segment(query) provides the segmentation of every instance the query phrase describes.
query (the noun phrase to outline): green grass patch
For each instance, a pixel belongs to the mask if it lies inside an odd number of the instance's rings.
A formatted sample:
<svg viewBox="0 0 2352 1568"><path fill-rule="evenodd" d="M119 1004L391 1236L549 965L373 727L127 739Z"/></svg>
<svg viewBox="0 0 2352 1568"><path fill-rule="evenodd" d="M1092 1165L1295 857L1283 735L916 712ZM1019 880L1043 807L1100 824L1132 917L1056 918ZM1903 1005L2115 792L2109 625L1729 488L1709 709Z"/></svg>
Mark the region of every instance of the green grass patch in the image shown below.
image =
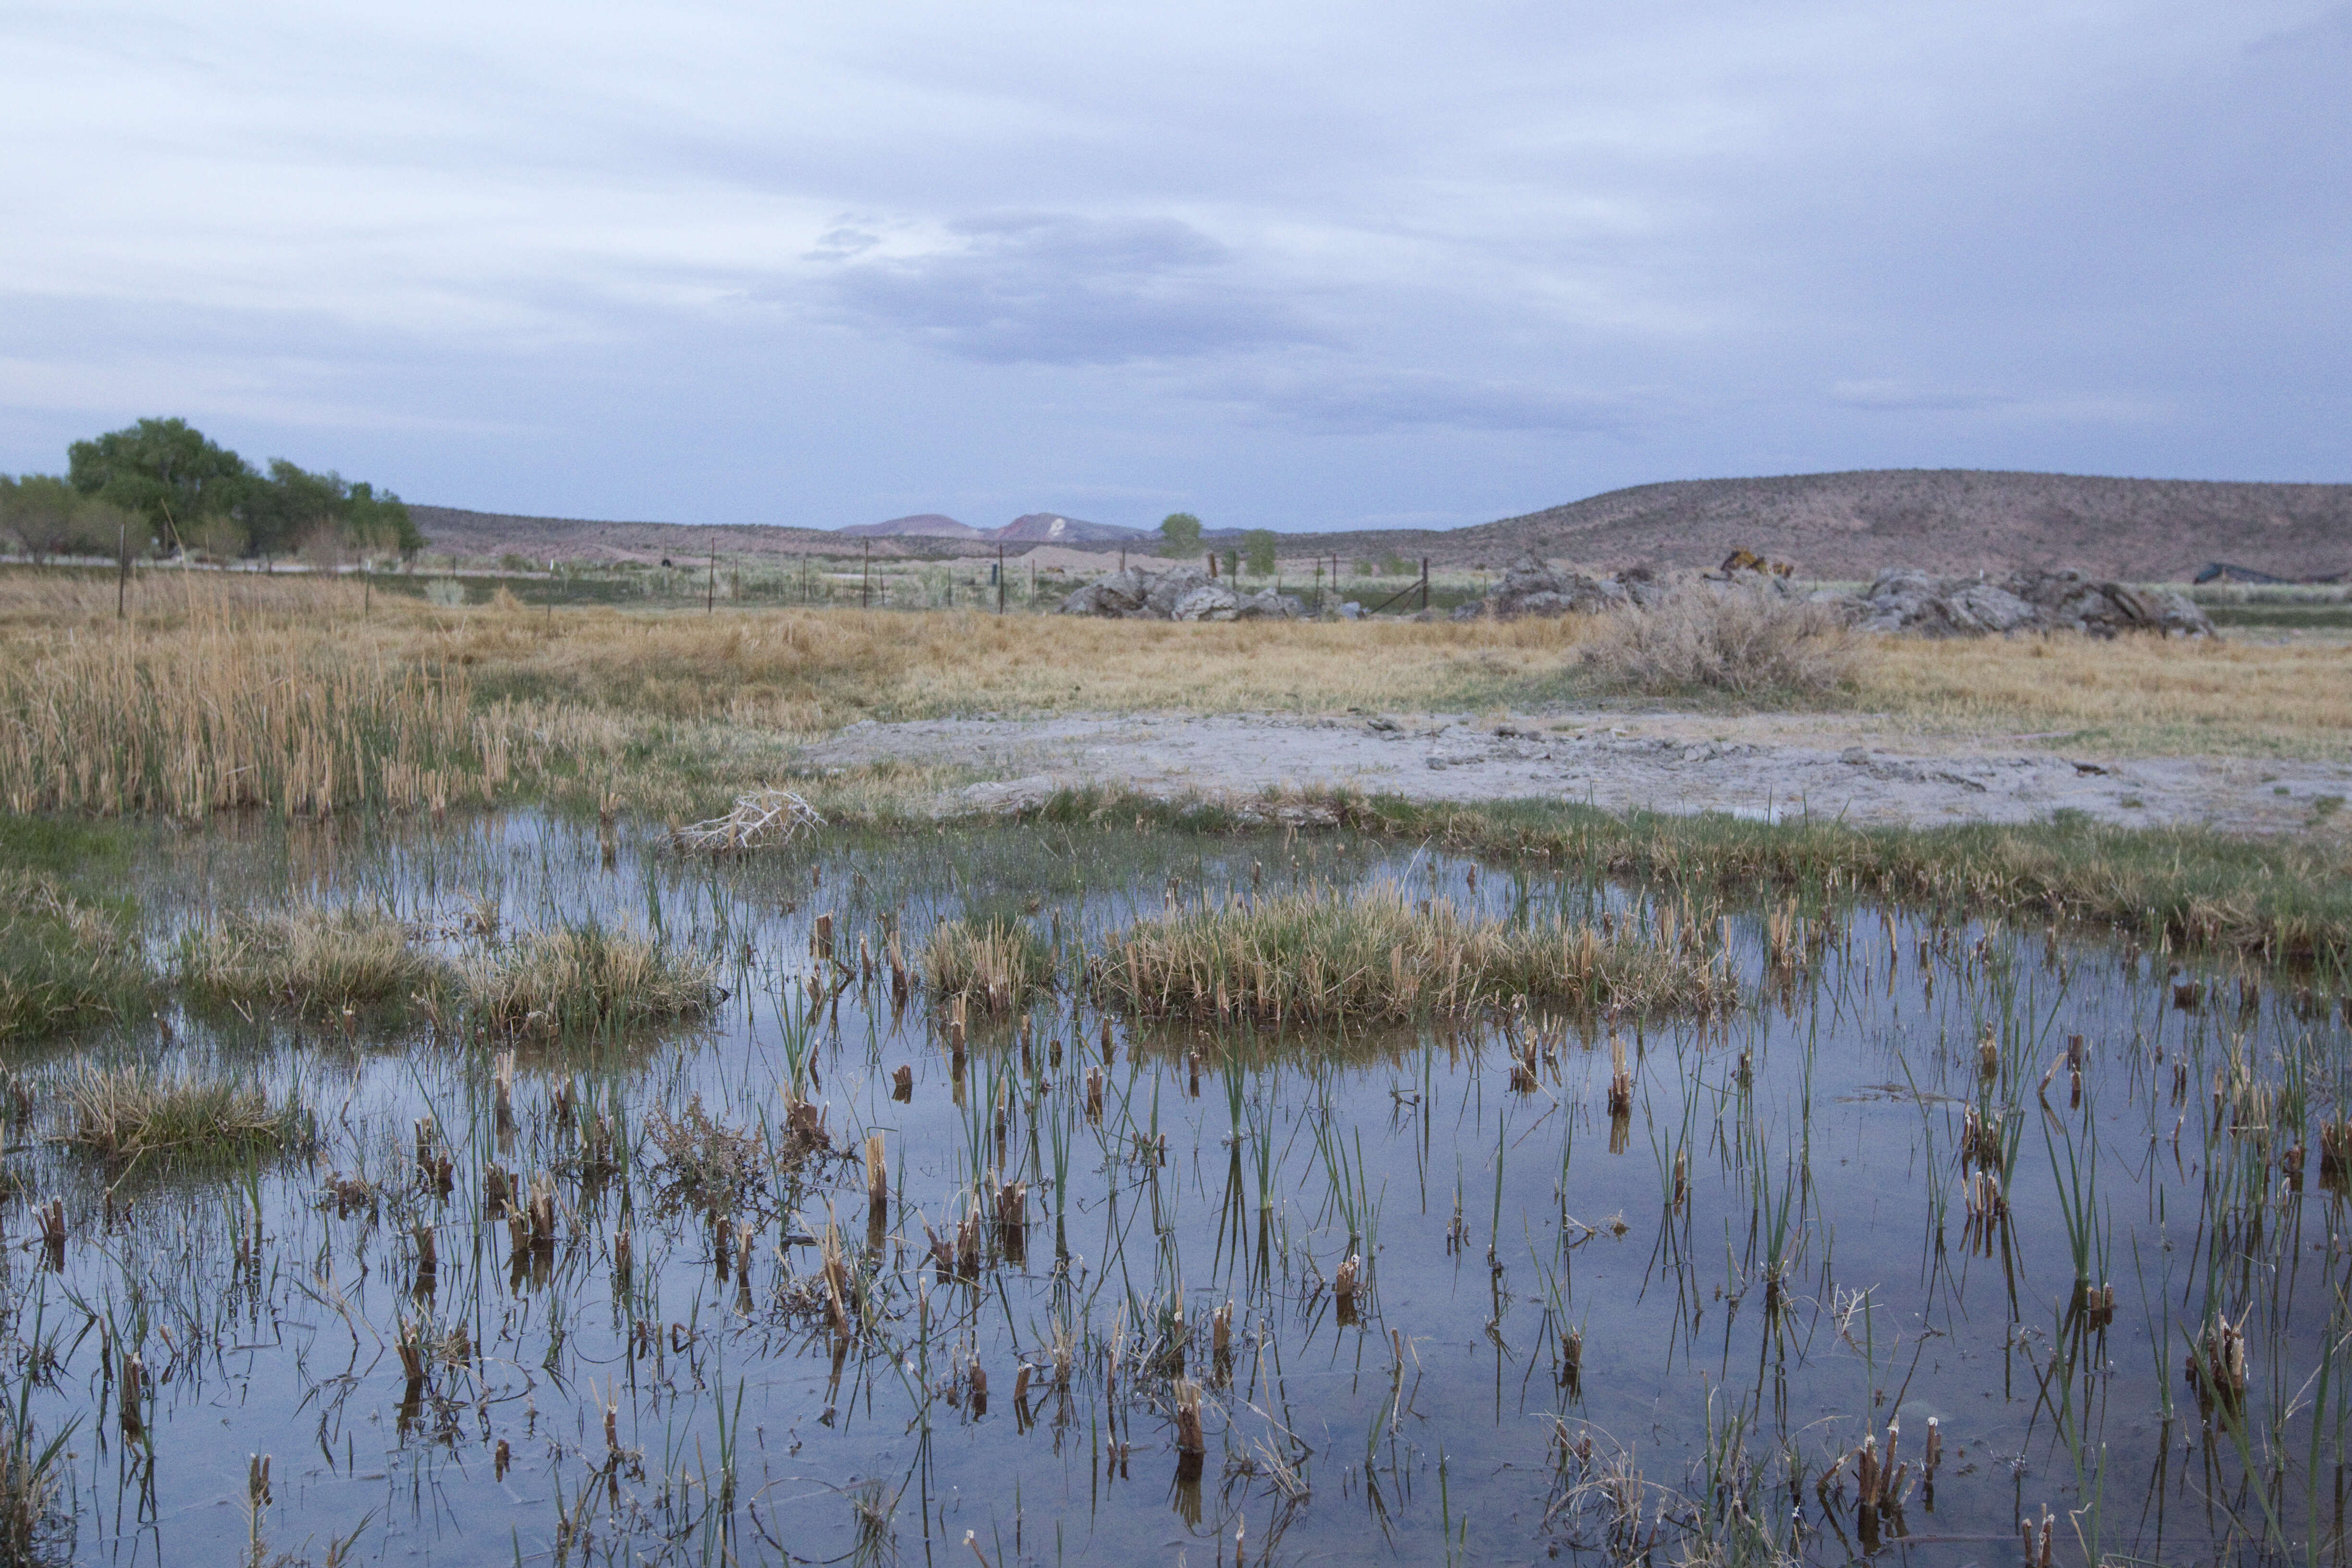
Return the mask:
<svg viewBox="0 0 2352 1568"><path fill-rule="evenodd" d="M1526 802L1462 806L1378 798L1334 800L1342 825L1353 830L1436 843L1466 853L1528 857L1559 870L1633 879L1680 889L1731 892L1798 889L1939 904L1978 914L2007 913L2101 923L2142 938L2282 964L2340 969L2352 963L2352 846L2321 834L2245 838L2193 828L2123 828L2063 813L2047 823L1915 828L1854 826L1829 821L1759 822L1720 815L1614 814L1569 804Z"/></svg>
<svg viewBox="0 0 2352 1568"><path fill-rule="evenodd" d="M127 1016L143 1003L151 980L129 925L121 911L88 902L68 892L60 879L52 873L12 868L0 873L0 1042L41 1038Z"/></svg>
<svg viewBox="0 0 2352 1568"><path fill-rule="evenodd" d="M86 1065L65 1083L68 1142L117 1163L155 1154L186 1158L232 1158L307 1146L316 1133L312 1114L297 1094L274 1103L260 1089L225 1078L167 1073L139 1066L108 1069Z"/></svg>
<svg viewBox="0 0 2352 1568"><path fill-rule="evenodd" d="M190 929L180 938L175 968L182 984L201 1002L289 1005L313 1016L352 1007L397 1004L443 978L443 965L415 944L400 921L381 910L306 904L285 911L240 911Z"/></svg>
<svg viewBox="0 0 2352 1568"><path fill-rule="evenodd" d="M1008 920L958 920L944 921L933 930L921 960L924 982L939 997L961 996L990 1012L1008 1012L1054 984L1055 959L1047 942L1027 924Z"/></svg>
<svg viewBox="0 0 2352 1568"><path fill-rule="evenodd" d="M603 1034L701 1016L719 1002L716 966L709 958L672 943L666 938L613 930L592 921L523 933L468 966L462 978L466 1001L478 1020L498 1034L544 1037Z"/></svg>
<svg viewBox="0 0 2352 1568"><path fill-rule="evenodd" d="M1736 985L1706 945L1706 927L1604 935L1589 926L1549 922L1519 925L1462 912L1447 899L1412 903L1394 887L1345 894L1323 889L1144 920L1108 939L1087 970L1096 997L1129 1014L1154 1018L1243 1018L1269 1023L1399 1022L1435 1015L1463 1015L1527 998L1580 1011L1607 1006L1634 1012L1707 1012L1734 1002Z"/></svg>

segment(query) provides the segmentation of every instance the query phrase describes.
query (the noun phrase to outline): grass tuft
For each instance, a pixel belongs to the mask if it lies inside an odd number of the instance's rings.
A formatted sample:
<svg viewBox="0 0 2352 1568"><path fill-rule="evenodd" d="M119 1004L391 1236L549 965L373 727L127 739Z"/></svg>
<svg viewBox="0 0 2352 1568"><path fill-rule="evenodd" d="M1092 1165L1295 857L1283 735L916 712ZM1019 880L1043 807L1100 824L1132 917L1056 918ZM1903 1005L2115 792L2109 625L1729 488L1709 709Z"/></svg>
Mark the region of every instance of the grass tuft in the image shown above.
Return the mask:
<svg viewBox="0 0 2352 1568"><path fill-rule="evenodd" d="M117 914L72 897L54 876L19 870L0 870L0 1040L24 1040L49 1036L123 1016L144 992L148 978L126 924Z"/></svg>
<svg viewBox="0 0 2352 1568"><path fill-rule="evenodd" d="M992 1012L1007 1012L1053 984L1055 965L1049 944L1030 927L1014 921L955 920L941 922L932 932L921 963L926 984L940 997L961 996Z"/></svg>
<svg viewBox="0 0 2352 1568"><path fill-rule="evenodd" d="M274 1105L259 1089L224 1079L204 1079L135 1067L107 1069L86 1065L65 1085L70 1142L115 1162L152 1154L227 1156L275 1152L310 1142L312 1116L297 1096Z"/></svg>
<svg viewBox="0 0 2352 1568"><path fill-rule="evenodd" d="M1654 942L1629 932L1605 936L1587 926L1517 926L1463 913L1445 899L1416 906L1392 887L1344 895L1321 891L1285 896L1252 905L1188 911L1139 922L1113 937L1088 966L1089 984L1098 999L1142 1016L1206 1019L1236 1016L1273 1022L1402 1021L1433 1014L1463 1014L1527 997L1577 1009L1605 1006L1638 1011L1711 1011L1732 1003L1736 987L1727 974L1691 943Z"/></svg>
<svg viewBox="0 0 2352 1568"><path fill-rule="evenodd" d="M699 1016L719 1000L715 963L661 937L609 930L595 921L525 932L468 968L463 981L466 998L478 1018L496 1032L512 1035L571 1035L623 1029Z"/></svg>
<svg viewBox="0 0 2352 1568"><path fill-rule="evenodd" d="M207 1002L285 1004L314 1015L341 1008L399 1000L435 982L443 971L439 963L415 944L399 921L378 910L308 904L286 910L236 912L183 933L176 969L184 986Z"/></svg>

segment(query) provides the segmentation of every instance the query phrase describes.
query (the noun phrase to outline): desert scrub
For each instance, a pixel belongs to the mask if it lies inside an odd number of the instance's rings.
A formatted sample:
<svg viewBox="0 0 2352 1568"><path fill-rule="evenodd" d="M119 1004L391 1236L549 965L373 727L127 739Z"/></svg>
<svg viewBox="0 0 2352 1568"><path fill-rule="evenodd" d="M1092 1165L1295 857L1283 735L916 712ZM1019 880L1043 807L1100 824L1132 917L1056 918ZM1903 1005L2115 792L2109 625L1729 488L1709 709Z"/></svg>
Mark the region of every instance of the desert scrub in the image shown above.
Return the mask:
<svg viewBox="0 0 2352 1568"><path fill-rule="evenodd" d="M0 1041L46 1037L125 1015L142 998L149 979L128 925L118 914L75 898L52 876L18 870L0 870Z"/></svg>
<svg viewBox="0 0 2352 1568"><path fill-rule="evenodd" d="M1187 911L1137 923L1110 938L1088 967L1088 984L1098 1000L1140 1016L1210 1019L1235 1016L1274 1022L1403 1021L1433 1014L1462 1014L1529 998L1576 1009L1605 1006L1633 1011L1713 1011L1731 1004L1737 989L1727 971L1692 940L1660 941L1627 931L1605 936L1590 926L1547 923L1523 926L1463 913L1446 899L1417 906L1392 887L1345 894L1318 889L1246 905Z"/></svg>
<svg viewBox="0 0 2352 1568"><path fill-rule="evenodd" d="M402 1000L439 982L445 971L439 962L416 945L400 921L381 910L310 904L281 911L239 911L189 929L180 937L175 969L183 985L201 1002L287 1005L313 1015Z"/></svg>
<svg viewBox="0 0 2352 1568"><path fill-rule="evenodd" d="M1052 988L1055 965L1047 942L1027 925L1005 920L975 921L959 919L941 922L933 931L922 957L924 983L940 997L960 996L990 1011L1001 1012L1012 1010L1038 992Z"/></svg>
<svg viewBox="0 0 2352 1568"><path fill-rule="evenodd" d="M464 998L478 1020L497 1034L545 1036L601 1033L700 1016L720 1000L715 963L661 937L608 930L595 921L524 932L468 965L463 975Z"/></svg>
<svg viewBox="0 0 2352 1568"><path fill-rule="evenodd" d="M1717 690L1743 698L1769 693L1819 696L1851 683L1858 659L1859 639L1834 607L1781 596L1775 589L1732 586L1719 590L1685 586L1654 608L1616 610L1601 618L1580 653L1584 668L1606 685L1660 695Z"/></svg>
<svg viewBox="0 0 2352 1568"><path fill-rule="evenodd" d="M65 1082L67 1141L111 1161L122 1162L146 1155L227 1156L304 1147L312 1141L312 1114L296 1093L275 1104L260 1089L221 1077L164 1072L135 1066L109 1069L86 1065Z"/></svg>

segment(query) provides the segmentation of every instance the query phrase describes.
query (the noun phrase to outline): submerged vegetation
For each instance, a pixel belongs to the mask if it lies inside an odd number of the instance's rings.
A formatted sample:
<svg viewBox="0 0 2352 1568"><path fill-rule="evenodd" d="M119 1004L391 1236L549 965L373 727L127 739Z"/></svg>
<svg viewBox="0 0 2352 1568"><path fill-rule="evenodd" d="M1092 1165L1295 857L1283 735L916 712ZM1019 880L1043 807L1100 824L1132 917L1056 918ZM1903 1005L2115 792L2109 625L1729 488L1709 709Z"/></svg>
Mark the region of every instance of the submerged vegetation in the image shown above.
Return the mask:
<svg viewBox="0 0 2352 1568"><path fill-rule="evenodd" d="M1520 925L1465 913L1445 898L1413 903L1393 886L1344 893L1328 889L1172 913L1116 932L1088 966L1095 996L1125 1012L1149 1017L1248 1018L1272 1023L1340 1024L1349 1021L1404 1021L1441 1014L1461 1015L1531 1001L1577 1010L1707 1013L1729 1005L1737 990L1712 944L1708 923L1684 911L1666 913L1657 931L1612 931L1557 922Z"/></svg>

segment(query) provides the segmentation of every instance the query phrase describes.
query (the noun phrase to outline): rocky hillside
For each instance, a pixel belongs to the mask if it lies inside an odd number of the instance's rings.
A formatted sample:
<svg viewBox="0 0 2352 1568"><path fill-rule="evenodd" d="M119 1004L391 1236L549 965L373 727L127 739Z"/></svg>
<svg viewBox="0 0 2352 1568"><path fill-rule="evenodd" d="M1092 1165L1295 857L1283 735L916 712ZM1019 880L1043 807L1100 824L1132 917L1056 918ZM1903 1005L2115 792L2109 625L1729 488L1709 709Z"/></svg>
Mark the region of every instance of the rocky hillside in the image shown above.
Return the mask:
<svg viewBox="0 0 2352 1568"><path fill-rule="evenodd" d="M1895 564L1947 574L2071 566L2122 581L2182 581L2210 562L2223 562L2292 579L2352 572L2352 486L2151 480L1972 470L1872 470L1774 478L1677 481L1625 489L1514 518L1452 531L1362 531L1286 534L1286 558L1430 556L1438 565L1500 570L1524 552L1605 571L1642 563L1711 567L1737 548L1795 564L1805 576L1860 580ZM479 557L655 560L707 553L761 554L988 555L1045 542L1110 552L1132 531L1040 512L974 537L947 538L904 532L859 538L824 530L581 521L412 506L431 550Z"/></svg>
<svg viewBox="0 0 2352 1568"><path fill-rule="evenodd" d="M2122 580L2179 580L2217 560L2293 578L2352 571L2352 486L2130 479L2018 472L1956 470L1870 470L1777 478L1678 481L1630 488L1507 520L1457 530L1291 535L1285 554L1428 555L1440 564L1502 567L1522 552L1612 569L1644 562L1711 566L1737 548L1791 563L1808 576L1855 580L1898 563L1947 573L2068 566Z"/></svg>
<svg viewBox="0 0 2352 1568"><path fill-rule="evenodd" d="M712 552L736 556L857 556L863 549L877 559L993 554L996 545L982 542L911 534L884 537L847 537L835 531L755 525L701 525L573 520L491 513L411 503L408 510L425 540L427 554L453 553L470 559L493 559L511 553L543 565L548 559L656 563L666 557L680 560L698 559Z"/></svg>

